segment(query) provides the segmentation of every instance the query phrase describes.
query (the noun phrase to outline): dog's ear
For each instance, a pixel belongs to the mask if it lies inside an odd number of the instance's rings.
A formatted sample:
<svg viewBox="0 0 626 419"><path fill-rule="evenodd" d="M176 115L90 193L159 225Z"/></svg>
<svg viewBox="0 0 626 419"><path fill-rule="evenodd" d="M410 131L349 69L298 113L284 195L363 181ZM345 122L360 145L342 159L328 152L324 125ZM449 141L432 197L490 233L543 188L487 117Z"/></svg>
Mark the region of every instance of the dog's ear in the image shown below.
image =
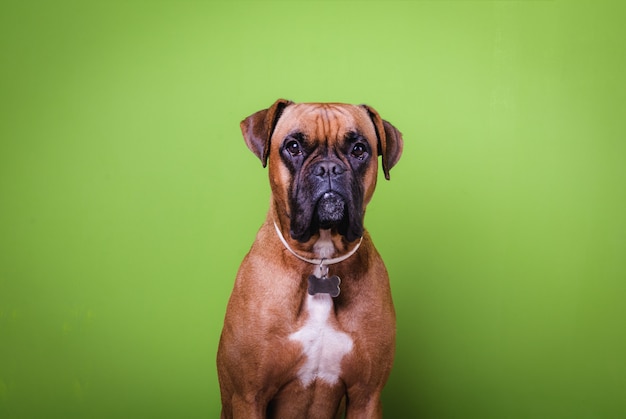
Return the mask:
<svg viewBox="0 0 626 419"><path fill-rule="evenodd" d="M403 148L403 139L401 134L392 124L387 121L382 119L376 110L367 105L361 105L368 113L374 125L378 139L378 154L382 156L382 165L384 174L386 179L390 179L389 171L399 161Z"/></svg>
<svg viewBox="0 0 626 419"><path fill-rule="evenodd" d="M244 139L248 147L261 161L264 167L266 167L270 148L270 139L277 122L285 107L294 102L283 99L278 99L271 107L257 112L244 119L240 124Z"/></svg>

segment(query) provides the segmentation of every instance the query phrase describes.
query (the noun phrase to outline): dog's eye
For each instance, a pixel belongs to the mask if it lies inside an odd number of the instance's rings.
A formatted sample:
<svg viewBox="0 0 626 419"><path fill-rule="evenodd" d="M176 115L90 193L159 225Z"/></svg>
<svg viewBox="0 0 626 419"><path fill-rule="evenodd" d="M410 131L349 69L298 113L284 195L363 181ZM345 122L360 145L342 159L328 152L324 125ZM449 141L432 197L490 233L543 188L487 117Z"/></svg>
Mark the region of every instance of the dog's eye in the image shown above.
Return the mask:
<svg viewBox="0 0 626 419"><path fill-rule="evenodd" d="M367 153L367 149L365 145L361 143L358 143L353 146L351 153L352 156L359 159L363 159Z"/></svg>
<svg viewBox="0 0 626 419"><path fill-rule="evenodd" d="M291 141L290 141L286 144L285 149L293 156L297 156L302 154L302 151L300 145L297 141L293 140Z"/></svg>

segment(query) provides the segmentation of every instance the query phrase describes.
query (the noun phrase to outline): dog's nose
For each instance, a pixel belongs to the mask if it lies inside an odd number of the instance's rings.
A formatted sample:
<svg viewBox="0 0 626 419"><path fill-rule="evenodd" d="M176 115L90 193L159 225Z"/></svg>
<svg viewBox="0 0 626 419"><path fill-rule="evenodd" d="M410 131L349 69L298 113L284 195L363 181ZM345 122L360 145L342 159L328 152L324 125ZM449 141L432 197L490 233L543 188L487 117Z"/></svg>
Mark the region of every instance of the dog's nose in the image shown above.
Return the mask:
<svg viewBox="0 0 626 419"><path fill-rule="evenodd" d="M340 163L332 161L323 161L318 164L315 168L314 174L317 176L322 177L330 176L331 177L337 176L345 172L345 169Z"/></svg>

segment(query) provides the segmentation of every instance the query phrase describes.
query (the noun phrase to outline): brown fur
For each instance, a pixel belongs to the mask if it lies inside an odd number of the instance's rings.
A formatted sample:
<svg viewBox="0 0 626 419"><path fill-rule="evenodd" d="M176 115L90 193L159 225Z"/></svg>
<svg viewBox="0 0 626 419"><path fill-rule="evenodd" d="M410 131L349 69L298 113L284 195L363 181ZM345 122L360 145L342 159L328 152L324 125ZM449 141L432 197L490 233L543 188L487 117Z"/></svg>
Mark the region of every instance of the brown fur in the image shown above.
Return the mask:
<svg viewBox="0 0 626 419"><path fill-rule="evenodd" d="M260 229L250 251L241 264L227 310L218 352L218 373L222 397L222 418L331 418L344 409L348 418L382 417L380 394L392 368L395 340L395 318L387 271L367 232L358 251L345 261L332 266L332 273L342 278L341 293L334 301L334 313L329 320L336 329L348 334L353 340L353 349L341 360L341 377L334 386L318 379L305 388L298 379L297 372L305 360L300 343L289 340L289 335L300 329L308 317L303 305L307 294L307 278L313 266L296 258L283 246L274 229L275 220L292 249L309 258L318 258L312 247L320 236L316 234L303 244L291 238L289 228L290 219L289 190L294 179L279 157L281 141L296 128L317 141L333 146L352 128L361 131L374 151L381 150L385 177L398 160L402 151L402 139L399 132L370 107L338 104L298 104L279 99L272 107L254 114L242 122L242 131L248 146L264 164L269 160L269 178L272 191L271 205L266 220ZM375 154L371 159L362 180L364 186L363 210L374 193L378 166ZM334 234L335 257L346 253L356 245L338 234Z"/></svg>

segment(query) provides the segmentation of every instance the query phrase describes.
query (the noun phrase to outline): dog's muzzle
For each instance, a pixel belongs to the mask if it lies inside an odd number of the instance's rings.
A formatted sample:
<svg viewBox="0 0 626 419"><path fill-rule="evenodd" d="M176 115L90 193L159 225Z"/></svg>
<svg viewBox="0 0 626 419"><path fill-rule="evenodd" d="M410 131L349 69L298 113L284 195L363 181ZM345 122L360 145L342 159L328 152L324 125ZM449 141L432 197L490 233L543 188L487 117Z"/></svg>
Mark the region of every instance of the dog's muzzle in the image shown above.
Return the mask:
<svg viewBox="0 0 626 419"><path fill-rule="evenodd" d="M332 157L319 160L303 170L301 187L297 188L291 204L293 216L291 226L291 237L304 243L321 229L332 229L345 237L350 242L361 237L363 231L362 220L362 190L348 167L341 161Z"/></svg>
<svg viewBox="0 0 626 419"><path fill-rule="evenodd" d="M325 192L318 202L317 207L316 214L319 221L320 228L324 229L328 229L339 223L345 216L345 201L338 193L331 191Z"/></svg>

